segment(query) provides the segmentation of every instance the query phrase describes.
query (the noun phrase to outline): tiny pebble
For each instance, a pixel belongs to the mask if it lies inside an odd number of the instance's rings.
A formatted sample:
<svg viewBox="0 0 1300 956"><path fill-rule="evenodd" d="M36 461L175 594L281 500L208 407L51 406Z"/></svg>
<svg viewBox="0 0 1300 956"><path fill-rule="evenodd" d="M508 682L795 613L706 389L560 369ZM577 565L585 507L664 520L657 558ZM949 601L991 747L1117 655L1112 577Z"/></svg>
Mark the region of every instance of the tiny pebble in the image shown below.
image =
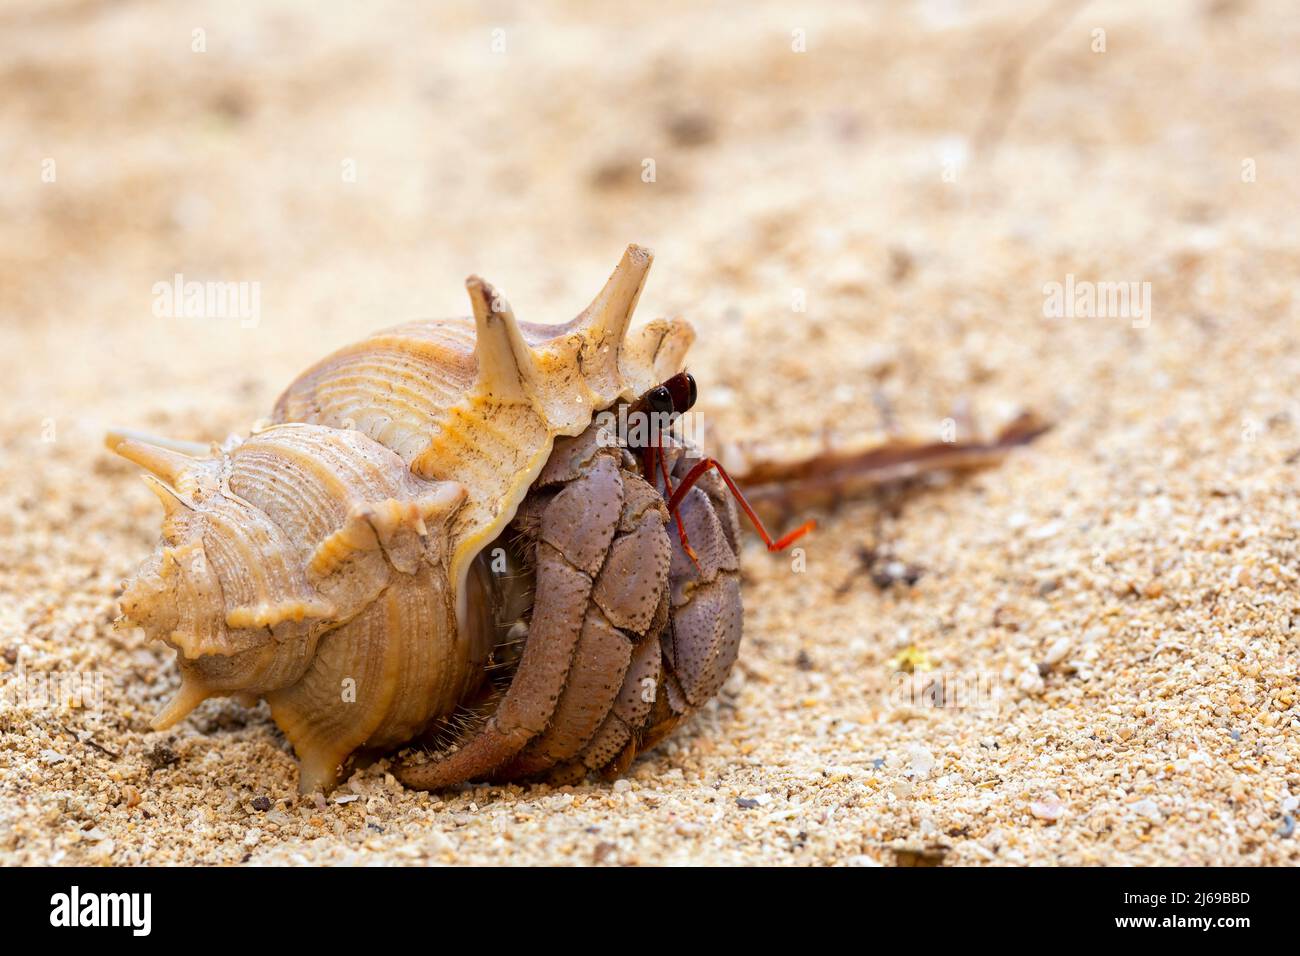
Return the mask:
<svg viewBox="0 0 1300 956"><path fill-rule="evenodd" d="M927 778L936 766L936 761L929 749L922 745L915 744L908 748L908 754L910 762L909 771L918 778Z"/></svg>
<svg viewBox="0 0 1300 956"><path fill-rule="evenodd" d="M1162 819L1162 814L1155 801L1148 798L1137 801L1132 804L1131 808L1134 812L1151 820L1158 820Z"/></svg>
<svg viewBox="0 0 1300 956"><path fill-rule="evenodd" d="M1055 822L1062 818L1066 811L1066 807L1055 793L1048 793L1043 799L1030 803L1030 812L1035 818L1049 822Z"/></svg>
<svg viewBox="0 0 1300 956"><path fill-rule="evenodd" d="M1040 695L1045 690L1045 684L1036 666L1021 672L1016 681L1016 686L1025 696L1032 697Z"/></svg>
<svg viewBox="0 0 1300 956"><path fill-rule="evenodd" d="M1072 641L1067 637L1061 637L1048 649L1044 658L1044 663L1049 667L1054 667L1066 658L1072 647Z"/></svg>

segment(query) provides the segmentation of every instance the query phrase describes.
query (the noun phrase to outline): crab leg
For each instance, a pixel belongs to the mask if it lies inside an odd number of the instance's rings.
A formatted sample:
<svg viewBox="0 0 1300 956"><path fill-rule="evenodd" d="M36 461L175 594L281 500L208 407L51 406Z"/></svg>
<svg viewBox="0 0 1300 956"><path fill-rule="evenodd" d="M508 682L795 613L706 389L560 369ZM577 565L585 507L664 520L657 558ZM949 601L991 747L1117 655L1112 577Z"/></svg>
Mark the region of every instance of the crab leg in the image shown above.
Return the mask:
<svg viewBox="0 0 1300 956"><path fill-rule="evenodd" d="M817 523L813 520L808 521L774 541L760 519L739 488L719 462L715 458L707 457L698 461L687 473L669 499L669 512L676 514L684 495L704 473L712 469L718 473L765 543L769 551L781 551L815 527ZM687 553L695 557L687 545Z"/></svg>
<svg viewBox="0 0 1300 956"><path fill-rule="evenodd" d="M637 752L634 737L644 727L658 697L663 669L661 647L657 637L652 636L639 643L633 651L632 660L611 711L597 732L579 755L582 767L587 770L599 770L618 760L632 742L632 752L628 759Z"/></svg>
<svg viewBox="0 0 1300 956"><path fill-rule="evenodd" d="M498 773L508 780L531 776L574 757L591 741L608 717L625 682L632 660L635 643L655 627L662 595L669 581L670 549L665 526L666 514L661 506L644 510L637 520L625 515L621 528L634 519L636 523L615 538L595 581L571 671L548 727ZM637 480L628 475L625 485Z"/></svg>
<svg viewBox="0 0 1300 956"><path fill-rule="evenodd" d="M570 761L596 736L616 704L641 646L662 631L668 615L663 596L667 593L670 552L666 527L668 512L657 492L633 473L624 472L624 507L617 533L591 590L591 598L572 667L549 726L497 774L502 779L530 778L559 763Z"/></svg>
<svg viewBox="0 0 1300 956"><path fill-rule="evenodd" d="M662 444L647 450L647 455L656 461L663 480L666 498L670 498L674 492L663 447ZM674 518L682 547L692 561L696 563L696 556L691 546L681 518L677 512L670 509L670 513ZM653 481L653 468L645 468L647 480Z"/></svg>
<svg viewBox="0 0 1300 956"><path fill-rule="evenodd" d="M549 725L568 679L584 627L596 574L600 571L617 529L623 505L623 480L612 455L599 455L582 475L571 482L550 502L543 513L536 550L536 592L539 596L519 668L495 713L455 751L422 765L402 765L395 773L405 785L418 789L434 789L489 775L510 760Z"/></svg>
<svg viewBox="0 0 1300 956"><path fill-rule="evenodd" d="M595 734L610 712L631 661L632 643L608 622L597 608L591 606L585 616L571 670L546 730L532 739L522 751L504 764L493 776L503 780L518 779L535 775L576 754Z"/></svg>

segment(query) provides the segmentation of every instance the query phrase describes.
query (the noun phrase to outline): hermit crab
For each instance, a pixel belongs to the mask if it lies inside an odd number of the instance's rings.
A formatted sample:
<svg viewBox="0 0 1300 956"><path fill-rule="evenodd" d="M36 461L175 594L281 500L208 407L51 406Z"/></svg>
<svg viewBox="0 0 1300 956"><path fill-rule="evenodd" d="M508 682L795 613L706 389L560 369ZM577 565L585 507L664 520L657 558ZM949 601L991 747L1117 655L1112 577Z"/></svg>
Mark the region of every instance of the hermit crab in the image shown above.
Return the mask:
<svg viewBox="0 0 1300 956"><path fill-rule="evenodd" d="M616 774L719 690L735 659L741 634L737 512L725 470L668 432L631 442L597 418L613 408L671 420L694 404L695 382L682 368L694 332L683 320L655 320L632 331L629 324L653 257L632 245L592 304L569 323L548 326L517 321L501 295L476 276L467 281L473 318L419 321L389 329L334 353L300 375L279 398L268 424L209 449L116 431L107 437L112 450L143 467L164 508L162 541L122 592L122 620L176 649L182 686L152 725L169 728L209 696L263 699L300 760L302 791L330 787L354 752L386 752L419 738L433 741L431 760L399 764L396 775L409 786L432 789L468 780L568 779L592 770ZM784 547L808 526L773 541L741 498L771 548Z"/></svg>
<svg viewBox="0 0 1300 956"><path fill-rule="evenodd" d="M696 400L696 382L683 368L693 329L679 318L629 328L652 258L648 250L631 245L597 298L572 321L551 326L517 321L505 299L476 276L467 281L473 317L413 322L377 333L318 362L289 385L266 420L241 437L208 446L112 431L108 447L143 468L164 509L161 542L122 591L122 621L175 648L182 686L152 724L168 729L210 696L263 700L299 758L302 792L331 787L354 755L385 754L410 743L426 745L394 771L411 788L436 789L467 781L575 780L592 771L615 776L719 691L736 659L742 628L738 512L748 517L770 550L781 550L810 529L810 521L774 541L727 471L670 427ZM1019 417L992 442L889 439L857 453L829 452L791 465L748 468L761 506L808 500L930 469L980 466L1043 430L1034 417Z"/></svg>

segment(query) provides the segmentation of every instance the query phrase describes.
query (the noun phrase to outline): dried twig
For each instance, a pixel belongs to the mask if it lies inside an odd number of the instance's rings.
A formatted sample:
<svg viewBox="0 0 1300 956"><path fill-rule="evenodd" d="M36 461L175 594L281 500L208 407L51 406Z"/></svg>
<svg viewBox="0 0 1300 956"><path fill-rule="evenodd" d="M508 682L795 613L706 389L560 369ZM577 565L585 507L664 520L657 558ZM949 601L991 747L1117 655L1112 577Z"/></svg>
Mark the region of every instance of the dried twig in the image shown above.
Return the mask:
<svg viewBox="0 0 1300 956"><path fill-rule="evenodd" d="M885 485L910 480L926 473L945 470L969 470L999 463L1011 449L1028 443L1049 429L1050 425L1031 412L1024 412L1008 423L992 439L944 442L899 438L859 451L828 450L807 458L791 461L754 461L734 473L752 504L786 514L833 505L844 498L864 494Z"/></svg>

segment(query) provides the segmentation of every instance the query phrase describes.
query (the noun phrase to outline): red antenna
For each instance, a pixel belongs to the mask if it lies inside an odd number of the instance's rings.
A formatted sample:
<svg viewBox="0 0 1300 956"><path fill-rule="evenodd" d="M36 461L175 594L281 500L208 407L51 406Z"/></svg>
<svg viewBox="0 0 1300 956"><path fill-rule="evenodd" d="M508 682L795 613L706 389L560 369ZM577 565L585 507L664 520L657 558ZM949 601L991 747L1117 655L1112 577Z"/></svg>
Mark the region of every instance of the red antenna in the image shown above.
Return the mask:
<svg viewBox="0 0 1300 956"><path fill-rule="evenodd" d="M783 550L815 527L817 522L810 520L775 540L771 536L735 482L716 459L709 457L701 459L692 467L676 488L672 486L662 443L662 436L656 428L654 442L642 450L643 472L652 479L657 466L664 483L669 512L675 520L683 549L699 571L698 557L690 545L679 511L680 504L691 487L710 469L716 470L770 551L775 552ZM694 404L697 393L696 382L688 372L682 372L648 392L634 403L632 411L644 413L648 411L671 415L684 413Z"/></svg>

